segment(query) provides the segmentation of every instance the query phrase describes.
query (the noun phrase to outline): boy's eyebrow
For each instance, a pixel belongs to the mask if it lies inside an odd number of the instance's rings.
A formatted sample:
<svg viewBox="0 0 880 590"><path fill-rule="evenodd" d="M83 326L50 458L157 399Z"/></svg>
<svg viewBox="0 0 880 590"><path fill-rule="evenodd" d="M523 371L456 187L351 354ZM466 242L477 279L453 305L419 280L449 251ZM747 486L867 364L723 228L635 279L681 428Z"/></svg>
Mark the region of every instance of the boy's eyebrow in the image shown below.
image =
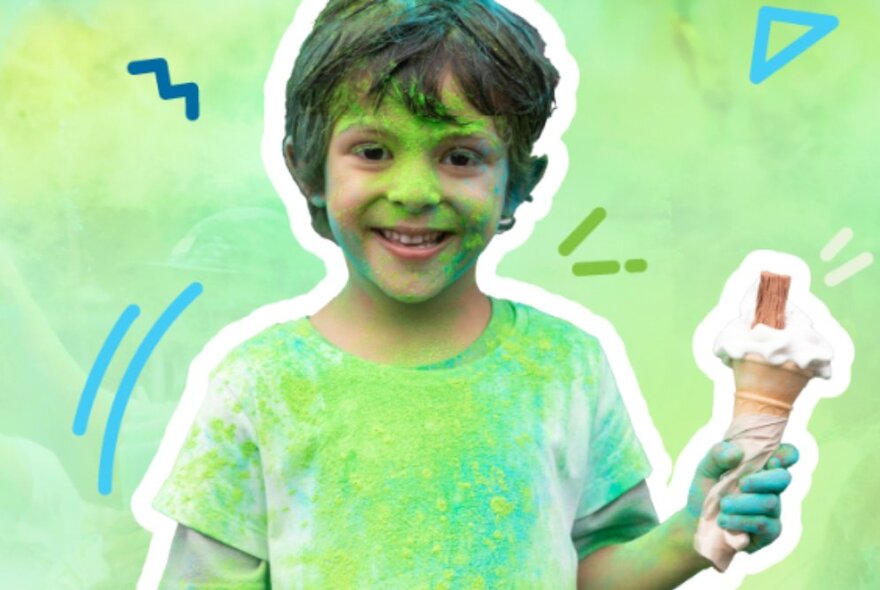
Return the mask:
<svg viewBox="0 0 880 590"><path fill-rule="evenodd" d="M389 132L385 128L364 123L352 122L343 126L337 130L337 134L351 133L354 132L378 135L385 137L393 137L394 134Z"/></svg>
<svg viewBox="0 0 880 590"><path fill-rule="evenodd" d="M485 141L494 147L501 142L496 133L482 127L471 132L467 132L468 124L455 128L440 133L441 141L456 140L474 140ZM346 133L362 133L374 135L387 139L392 139L396 137L395 133L386 127L354 121L336 130L339 135Z"/></svg>

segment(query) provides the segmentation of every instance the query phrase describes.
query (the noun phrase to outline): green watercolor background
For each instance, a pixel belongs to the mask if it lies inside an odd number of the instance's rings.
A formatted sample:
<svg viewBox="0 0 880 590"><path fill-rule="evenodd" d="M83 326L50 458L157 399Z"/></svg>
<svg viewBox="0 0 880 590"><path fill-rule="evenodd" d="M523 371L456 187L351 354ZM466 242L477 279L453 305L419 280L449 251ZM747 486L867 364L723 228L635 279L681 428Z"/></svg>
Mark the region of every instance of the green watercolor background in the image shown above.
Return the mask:
<svg viewBox="0 0 880 590"><path fill-rule="evenodd" d="M294 16L296 3L273 0L227 3L190 0L135 2L32 0L0 4L0 376L4 398L0 429L2 552L0 574L21 588L133 588L150 540L128 513L128 499L156 448L184 385L188 362L221 327L261 305L308 291L323 275L323 264L300 247L287 228L284 209L266 176L260 156L264 80L280 37ZM720 295L725 280L752 249L774 249L798 255L813 269L813 290L849 332L857 348L849 392L820 403L809 426L820 447L820 460L803 507L803 535L797 549L783 562L743 582L744 590L791 588L868 588L880 585L880 520L875 509L880 483L872 448L880 441L880 408L874 386L880 379L877 331L878 265L831 289L821 279L835 265L819 259L821 247L845 225L856 234L837 262L865 251L880 254L880 36L880 5L873 1L778 1L775 6L836 14L840 27L760 86L747 78L759 2L666 1L638 4L544 0L543 4L558 21L581 71L577 114L565 137L572 163L565 182L528 242L503 260L498 274L533 283L581 303L612 322L623 339L656 424L673 459L711 413L711 383L697 368L691 354L692 333ZM192 280L202 281L205 292L173 326L146 367L123 423L113 493L105 498L96 491L101 436L113 391L136 345L165 306ZM74 437L70 428L85 376L117 315L131 302L143 309L106 376L86 437ZM181 101L160 101L151 78L126 74L129 60L167 57L173 82L197 81L203 111L197 123L185 120ZM647 273L575 278L570 265L577 259L648 259ZM557 245L596 206L607 208L608 218L570 258L559 257ZM771 52L790 42L800 31L783 25L774 29Z"/></svg>

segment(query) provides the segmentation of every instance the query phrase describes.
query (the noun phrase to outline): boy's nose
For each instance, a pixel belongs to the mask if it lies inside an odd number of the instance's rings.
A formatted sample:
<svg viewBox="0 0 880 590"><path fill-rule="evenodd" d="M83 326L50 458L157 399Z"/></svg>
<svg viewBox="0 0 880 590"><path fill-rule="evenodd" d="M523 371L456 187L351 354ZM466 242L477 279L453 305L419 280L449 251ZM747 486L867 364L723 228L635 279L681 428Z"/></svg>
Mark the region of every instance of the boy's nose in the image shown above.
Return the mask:
<svg viewBox="0 0 880 590"><path fill-rule="evenodd" d="M387 196L389 200L400 204L410 211L417 212L428 207L436 206L441 202L442 194L439 179L435 170L429 165L425 163L411 163L396 172L388 187Z"/></svg>

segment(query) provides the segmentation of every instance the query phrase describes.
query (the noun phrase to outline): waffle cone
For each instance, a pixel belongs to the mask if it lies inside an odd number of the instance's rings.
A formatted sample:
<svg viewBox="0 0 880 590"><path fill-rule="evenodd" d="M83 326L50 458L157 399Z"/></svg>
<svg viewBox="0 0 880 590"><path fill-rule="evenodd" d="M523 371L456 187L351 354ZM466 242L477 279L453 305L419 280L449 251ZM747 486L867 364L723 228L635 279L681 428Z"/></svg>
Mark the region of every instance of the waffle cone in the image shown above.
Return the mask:
<svg viewBox="0 0 880 590"><path fill-rule="evenodd" d="M797 397L813 375L812 371L803 369L791 361L778 365L772 365L759 356L747 355L742 359L732 359L732 365L736 387L734 417L749 414L766 414L787 418Z"/></svg>

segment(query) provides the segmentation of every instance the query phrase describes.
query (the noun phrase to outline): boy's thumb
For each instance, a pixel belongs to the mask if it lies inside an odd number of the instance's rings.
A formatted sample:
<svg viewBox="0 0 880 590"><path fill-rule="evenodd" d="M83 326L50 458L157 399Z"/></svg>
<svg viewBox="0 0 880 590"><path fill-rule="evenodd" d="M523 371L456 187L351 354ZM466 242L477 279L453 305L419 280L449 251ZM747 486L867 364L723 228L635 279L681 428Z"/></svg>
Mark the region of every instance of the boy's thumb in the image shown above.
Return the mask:
<svg viewBox="0 0 880 590"><path fill-rule="evenodd" d="M736 445L730 442L724 442L716 443L700 463L697 471L700 476L715 481L719 480L724 473L737 466L743 458L743 451Z"/></svg>
<svg viewBox="0 0 880 590"><path fill-rule="evenodd" d="M726 441L715 444L705 456L698 466L688 494L687 509L692 516L699 517L702 511L705 498L711 489L725 473L739 464L743 457L743 451L734 444Z"/></svg>

